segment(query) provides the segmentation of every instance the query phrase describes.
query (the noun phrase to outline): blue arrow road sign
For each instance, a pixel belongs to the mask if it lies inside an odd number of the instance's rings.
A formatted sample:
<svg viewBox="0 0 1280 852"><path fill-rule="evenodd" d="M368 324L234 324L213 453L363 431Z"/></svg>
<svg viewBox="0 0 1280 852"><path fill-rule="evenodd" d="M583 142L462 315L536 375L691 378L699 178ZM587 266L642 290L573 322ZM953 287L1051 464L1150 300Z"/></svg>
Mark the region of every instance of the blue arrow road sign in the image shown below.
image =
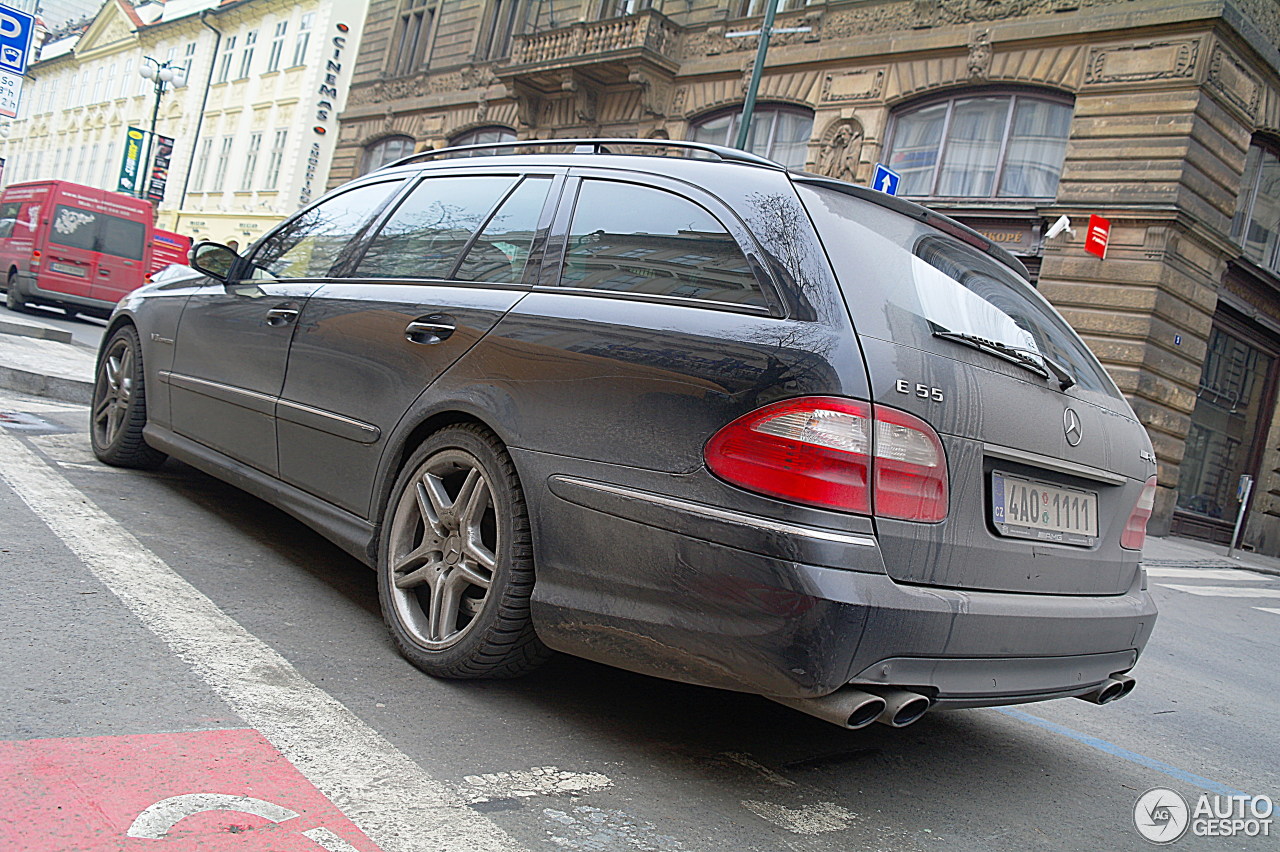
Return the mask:
<svg viewBox="0 0 1280 852"><path fill-rule="evenodd" d="M25 74L34 31L34 17L28 13L0 4L0 71L6 71L19 75Z"/></svg>
<svg viewBox="0 0 1280 852"><path fill-rule="evenodd" d="M896 195L901 178L900 174L878 162L875 167L872 183L872 188L890 195Z"/></svg>

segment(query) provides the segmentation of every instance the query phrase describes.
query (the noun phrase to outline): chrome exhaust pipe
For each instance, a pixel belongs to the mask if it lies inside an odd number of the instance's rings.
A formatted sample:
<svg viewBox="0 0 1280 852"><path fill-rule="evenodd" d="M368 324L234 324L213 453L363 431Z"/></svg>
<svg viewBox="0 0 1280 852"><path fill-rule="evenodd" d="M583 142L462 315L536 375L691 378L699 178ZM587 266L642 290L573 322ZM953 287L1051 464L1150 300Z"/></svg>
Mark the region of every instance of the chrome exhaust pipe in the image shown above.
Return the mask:
<svg viewBox="0 0 1280 852"><path fill-rule="evenodd" d="M1100 705L1104 705L1128 695L1136 685L1136 681L1132 678L1125 675L1117 675L1107 679L1097 687L1090 691L1077 697L1085 701Z"/></svg>
<svg viewBox="0 0 1280 852"><path fill-rule="evenodd" d="M850 730L857 730L877 721L887 706L886 700L880 696L849 687L845 687L825 696L814 698L791 698L776 696L765 696L774 701Z"/></svg>
<svg viewBox="0 0 1280 852"><path fill-rule="evenodd" d="M931 700L924 695L903 690L888 689L877 690L876 694L880 695L887 704L875 721L895 728L902 728L912 724L921 718L931 707Z"/></svg>

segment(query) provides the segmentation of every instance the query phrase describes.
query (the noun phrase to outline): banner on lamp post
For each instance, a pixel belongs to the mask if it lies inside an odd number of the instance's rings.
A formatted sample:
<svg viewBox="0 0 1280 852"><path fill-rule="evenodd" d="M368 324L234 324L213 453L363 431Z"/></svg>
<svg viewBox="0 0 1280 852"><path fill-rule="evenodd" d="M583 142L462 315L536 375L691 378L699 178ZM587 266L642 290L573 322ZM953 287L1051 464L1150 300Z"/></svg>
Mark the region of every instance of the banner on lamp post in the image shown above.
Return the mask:
<svg viewBox="0 0 1280 852"><path fill-rule="evenodd" d="M141 165L143 141L146 136L145 131L134 127L129 127L127 131L122 163L118 181L117 191L133 195L137 195L141 180Z"/></svg>
<svg viewBox="0 0 1280 852"><path fill-rule="evenodd" d="M153 145L155 150L151 168L150 178L146 195L148 200L158 203L163 200L174 142L174 138L156 135Z"/></svg>

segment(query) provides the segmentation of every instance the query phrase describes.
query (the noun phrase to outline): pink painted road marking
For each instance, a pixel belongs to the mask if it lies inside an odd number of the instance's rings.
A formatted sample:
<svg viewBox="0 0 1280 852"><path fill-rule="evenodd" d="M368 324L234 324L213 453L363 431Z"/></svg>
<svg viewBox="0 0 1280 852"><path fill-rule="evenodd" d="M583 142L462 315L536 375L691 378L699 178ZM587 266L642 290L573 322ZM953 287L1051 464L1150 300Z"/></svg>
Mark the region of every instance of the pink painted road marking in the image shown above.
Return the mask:
<svg viewBox="0 0 1280 852"><path fill-rule="evenodd" d="M0 742L0 848L10 852L260 852L378 852L378 848L256 730L236 730Z"/></svg>

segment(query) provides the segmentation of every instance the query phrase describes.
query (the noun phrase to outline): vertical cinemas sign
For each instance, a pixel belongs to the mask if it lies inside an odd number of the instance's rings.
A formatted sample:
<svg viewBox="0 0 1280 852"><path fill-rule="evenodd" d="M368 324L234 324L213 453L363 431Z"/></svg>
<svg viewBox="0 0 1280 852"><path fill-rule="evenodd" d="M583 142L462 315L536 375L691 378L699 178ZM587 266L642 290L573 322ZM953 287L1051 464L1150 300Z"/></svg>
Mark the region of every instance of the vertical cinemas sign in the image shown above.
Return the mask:
<svg viewBox="0 0 1280 852"><path fill-rule="evenodd" d="M317 123L313 127L313 133L322 137L328 133L330 124L336 112L339 99L339 78L342 68L341 60L347 44L347 34L350 28L345 23L338 23L334 26L338 32L331 40L332 52L325 62L324 73L315 106L315 119ZM314 195L314 185L318 177L322 150L319 140L313 140L307 157L305 175L299 198L299 205L306 205Z"/></svg>

